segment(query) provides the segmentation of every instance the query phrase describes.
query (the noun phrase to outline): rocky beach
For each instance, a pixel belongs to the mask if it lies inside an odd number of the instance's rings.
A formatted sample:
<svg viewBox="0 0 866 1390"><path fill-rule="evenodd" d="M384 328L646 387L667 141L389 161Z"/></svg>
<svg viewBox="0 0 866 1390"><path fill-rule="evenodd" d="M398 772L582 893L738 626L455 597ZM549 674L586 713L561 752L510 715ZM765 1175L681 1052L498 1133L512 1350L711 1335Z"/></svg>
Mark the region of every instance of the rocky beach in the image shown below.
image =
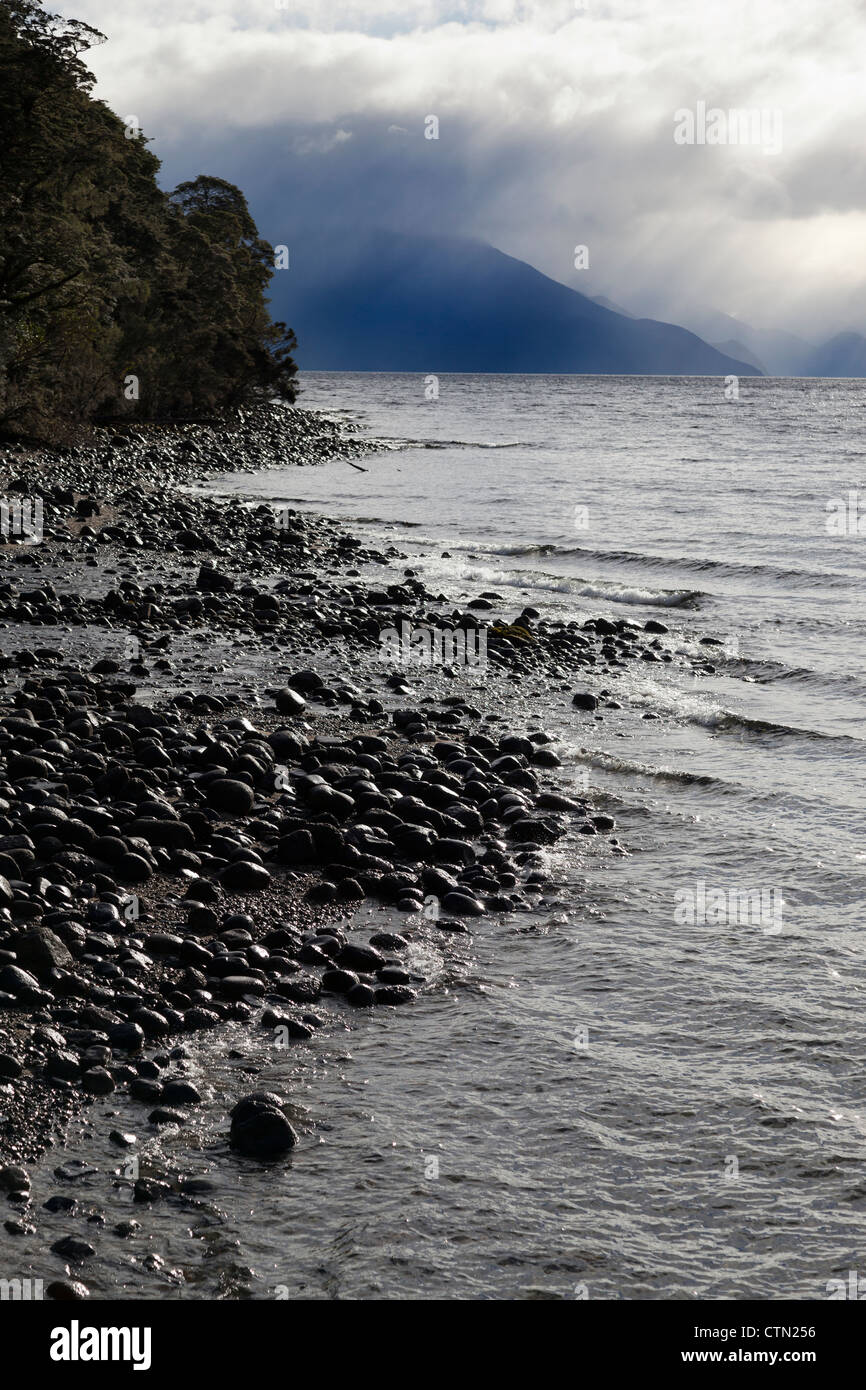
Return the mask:
<svg viewBox="0 0 866 1390"><path fill-rule="evenodd" d="M298 1303L590 1302L592 1331L614 1364L787 1363L842 1361L841 1320L816 1305L863 1297L866 856L861 836L866 781L862 300L851 232L858 205L846 173L861 17L762 9L760 42L722 15L522 4L187 6L0 0L0 1304L27 1371L123 1363L139 1372L281 1374Z"/></svg>
<svg viewBox="0 0 866 1390"><path fill-rule="evenodd" d="M558 787L559 756L543 722L547 701L570 704L576 726L616 708L615 677L629 662L678 660L660 643L665 625L593 618L579 624L548 623L536 609L514 612L492 591L456 608L445 594L428 592L396 548L374 552L327 517L209 498L198 489L215 473L343 459L349 467L376 447L326 415L273 405L217 421L99 433L88 444L59 450L15 448L2 457L4 495L42 513L42 536L7 534L2 551L2 785L0 789L0 1067L4 1269L15 1266L15 1240L43 1231L52 1298L86 1296L87 1224L55 1240L56 1213L79 1210L73 1197L35 1190L28 1168L50 1145L59 1159L70 1120L89 1107L89 1124L109 1131L118 1092L138 1102L142 1131L181 1124L203 1097L184 1075L189 1036L239 1022L274 1033L279 1045L298 1047L357 1011L409 1006L426 982L407 960L407 947L432 933L440 943L481 930L489 913L532 914L556 901L559 887L545 871L544 850L566 836L592 836L612 854L625 854L613 818ZM251 1089L225 1114L225 1133L237 1154L276 1164L298 1144L289 1097ZM470 633L485 667L394 658L382 634L423 630ZM129 1187L138 1210L190 1193L119 1159L138 1145L136 1135L112 1134L120 1150L115 1184ZM388 910L390 930L348 930L346 924L363 902ZM54 1171L61 1188L76 1178L75 1161ZM382 572L380 585L360 581L361 565Z"/></svg>

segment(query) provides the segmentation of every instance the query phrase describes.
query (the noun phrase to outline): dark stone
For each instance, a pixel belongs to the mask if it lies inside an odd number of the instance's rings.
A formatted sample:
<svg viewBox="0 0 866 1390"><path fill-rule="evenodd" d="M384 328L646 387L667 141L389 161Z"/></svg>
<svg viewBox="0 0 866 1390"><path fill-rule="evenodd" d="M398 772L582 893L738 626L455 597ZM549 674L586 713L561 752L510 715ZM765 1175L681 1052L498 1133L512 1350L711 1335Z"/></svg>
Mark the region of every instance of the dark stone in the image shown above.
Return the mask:
<svg viewBox="0 0 866 1390"><path fill-rule="evenodd" d="M202 1100L202 1096L196 1087L184 1079L176 1078L164 1082L161 1100L168 1105L185 1104L199 1104Z"/></svg>
<svg viewBox="0 0 866 1390"><path fill-rule="evenodd" d="M266 1108L281 1110L284 1103L283 1099L275 1092L258 1091L240 1099L234 1106L230 1112L230 1119L235 1120L243 1120L259 1109Z"/></svg>
<svg viewBox="0 0 866 1390"><path fill-rule="evenodd" d="M306 1024L291 1018L281 1018L276 1026L281 1028L285 1028L290 1039L294 1041L308 1041L313 1035L313 1029Z"/></svg>
<svg viewBox="0 0 866 1390"><path fill-rule="evenodd" d="M179 954L184 944L183 938L170 933L150 933L145 940L145 946L150 955L171 954Z"/></svg>
<svg viewBox="0 0 866 1390"><path fill-rule="evenodd" d="M336 895L337 900L347 902L363 900L366 895L364 889L358 881L352 878L342 879L337 888Z"/></svg>
<svg viewBox="0 0 866 1390"><path fill-rule="evenodd" d="M19 967L7 964L0 969L0 991L18 997L28 998L34 991L39 991L39 983L35 976L23 970Z"/></svg>
<svg viewBox="0 0 866 1390"><path fill-rule="evenodd" d="M148 1121L153 1125L175 1124L179 1125L187 1122L188 1116L182 1112L172 1108L160 1106L154 1109L148 1116Z"/></svg>
<svg viewBox="0 0 866 1390"><path fill-rule="evenodd" d="M68 970L74 966L73 956L57 935L44 925L29 930L16 940L15 947L16 957L21 966L30 969L38 976L44 978L55 968Z"/></svg>
<svg viewBox="0 0 866 1390"><path fill-rule="evenodd" d="M46 1286L45 1293L48 1298L55 1301L82 1301L90 1297L90 1292L84 1284L76 1280L56 1280Z"/></svg>
<svg viewBox="0 0 866 1390"><path fill-rule="evenodd" d="M247 995L260 995L264 994L265 987L262 981L252 976L230 975L223 978L220 983L220 991L230 999L240 999Z"/></svg>
<svg viewBox="0 0 866 1390"><path fill-rule="evenodd" d="M113 1229L115 1234L121 1238L128 1238L137 1233L141 1228L141 1223L134 1220L127 1220L116 1224Z"/></svg>
<svg viewBox="0 0 866 1390"><path fill-rule="evenodd" d="M16 782L31 778L40 778L51 777L55 775L55 769L47 760L28 754L9 757L8 763L8 774L11 781Z"/></svg>
<svg viewBox="0 0 866 1390"><path fill-rule="evenodd" d="M81 1068L78 1058L72 1053L68 1051L57 1051L49 1054L45 1063L45 1071L48 1076L65 1080L77 1080L81 1074Z"/></svg>
<svg viewBox="0 0 866 1390"><path fill-rule="evenodd" d="M20 1063L13 1056L4 1053L0 1053L0 1081L9 1081L14 1080L21 1076L23 1069Z"/></svg>
<svg viewBox="0 0 866 1390"><path fill-rule="evenodd" d="M115 1081L105 1068L96 1066L89 1069L84 1075L81 1083L83 1090L90 1094L97 1095L107 1095L115 1090Z"/></svg>
<svg viewBox="0 0 866 1390"><path fill-rule="evenodd" d="M308 942L303 945L298 953L297 959L304 964L323 965L327 965L329 960L329 955L316 943L312 942Z"/></svg>
<svg viewBox="0 0 866 1390"><path fill-rule="evenodd" d="M29 1190L31 1183L30 1176L24 1168L16 1165L7 1165L0 1169L0 1190L7 1191L20 1191Z"/></svg>
<svg viewBox="0 0 866 1390"><path fill-rule="evenodd" d="M345 994L360 982L356 973L343 969L327 969L322 976L322 986L324 990L335 993Z"/></svg>
<svg viewBox="0 0 866 1390"><path fill-rule="evenodd" d="M149 1178L140 1178L133 1184L133 1200L137 1203L151 1203L169 1195L171 1190L168 1183Z"/></svg>
<svg viewBox="0 0 866 1390"><path fill-rule="evenodd" d="M171 1030L168 1021L163 1014L149 1008L141 1008L136 1010L134 1016L130 1021L136 1023L143 1031L146 1037L163 1037Z"/></svg>
<svg viewBox="0 0 866 1390"><path fill-rule="evenodd" d="M96 1255L95 1248L87 1242L72 1236L67 1236L57 1241L51 1246L51 1250L66 1260L77 1263Z"/></svg>
<svg viewBox="0 0 866 1390"><path fill-rule="evenodd" d="M377 972L377 979L383 984L409 984L411 978L409 972L399 965L387 965Z"/></svg>
<svg viewBox="0 0 866 1390"><path fill-rule="evenodd" d="M213 566L202 564L196 580L196 587L199 591L212 593L233 591L235 587L234 579L220 572Z"/></svg>
<svg viewBox="0 0 866 1390"><path fill-rule="evenodd" d="M303 974L292 975L279 978L274 987L277 994L299 1004L313 1003L321 996L321 986L318 980L314 976Z"/></svg>
<svg viewBox="0 0 866 1390"><path fill-rule="evenodd" d="M193 931L208 935L213 935L220 929L220 915L211 907L197 902L187 903L187 925Z"/></svg>
<svg viewBox="0 0 866 1390"><path fill-rule="evenodd" d="M123 855L117 865L117 874L121 882L131 884L140 884L152 877L153 871L152 867L142 855L130 852Z"/></svg>
<svg viewBox="0 0 866 1390"><path fill-rule="evenodd" d="M322 679L315 671L308 669L292 674L288 680L288 684L294 689L307 693L321 688L324 683Z"/></svg>
<svg viewBox="0 0 866 1390"><path fill-rule="evenodd" d="M404 984L382 984L375 989L375 1000L377 1005L382 1004L396 1005L408 1002L416 998L416 991Z"/></svg>
<svg viewBox="0 0 866 1390"><path fill-rule="evenodd" d="M330 902L334 900L336 894L335 885L326 881L322 881L312 885L305 895L307 900L312 903L321 903Z"/></svg>
<svg viewBox="0 0 866 1390"><path fill-rule="evenodd" d="M218 1013L206 1008L196 1006L186 1010L183 1017L184 1027L191 1031L204 1028L210 1028L219 1023L220 1019Z"/></svg>
<svg viewBox="0 0 866 1390"><path fill-rule="evenodd" d="M538 796L536 804L538 808L567 812L572 812L579 809L578 803L568 797L558 793L548 792L543 792Z"/></svg>
<svg viewBox="0 0 866 1390"><path fill-rule="evenodd" d="M373 973L384 964L384 957L373 947L356 943L348 943L339 953L336 959L337 964L344 970L355 971L362 973Z"/></svg>
<svg viewBox="0 0 866 1390"><path fill-rule="evenodd" d="M160 846L173 850L194 848L195 838L190 827L181 821L172 819L146 819L136 821L129 827L128 834L143 837L151 845Z"/></svg>
<svg viewBox="0 0 866 1390"><path fill-rule="evenodd" d="M146 1103L159 1101L162 1097L162 1087L158 1082L142 1077L137 1077L129 1084L129 1092L136 1099Z"/></svg>
<svg viewBox="0 0 866 1390"><path fill-rule="evenodd" d="M77 1203L74 1198L60 1194L55 1194L43 1203L43 1209L53 1213L64 1212L62 1213L74 1214L77 1209Z"/></svg>
<svg viewBox="0 0 866 1390"><path fill-rule="evenodd" d="M94 1166L80 1160L72 1159L54 1169L54 1176L63 1181L76 1181L82 1178L96 1175L98 1171Z"/></svg>
<svg viewBox="0 0 866 1390"><path fill-rule="evenodd" d="M218 809L240 815L247 815L252 811L254 803L254 794L252 789L247 783L228 778L217 778L206 788L206 795L210 804Z"/></svg>
<svg viewBox="0 0 866 1390"><path fill-rule="evenodd" d="M528 817L520 817L510 822L508 832L510 837L535 844L552 844L559 838L560 831L547 821Z"/></svg>
<svg viewBox="0 0 866 1390"><path fill-rule="evenodd" d="M111 1026L108 1031L108 1041L112 1048L129 1052L138 1051L144 1043L145 1035L143 1028L137 1023L127 1021Z"/></svg>
<svg viewBox="0 0 866 1390"><path fill-rule="evenodd" d="M307 829L296 830L281 838L277 846L276 857L279 863L286 865L313 863L317 858L312 835Z"/></svg>
<svg viewBox="0 0 866 1390"><path fill-rule="evenodd" d="M279 1157L295 1146L298 1141L298 1136L279 1107L279 1098L270 1096L266 1093L258 1093L241 1101L232 1111L230 1142L232 1148L246 1156L267 1159Z"/></svg>
<svg viewBox="0 0 866 1390"><path fill-rule="evenodd" d="M346 995L348 1002L357 1007L372 1007L376 1001L376 994L374 989L368 984L359 982Z"/></svg>
<svg viewBox="0 0 866 1390"><path fill-rule="evenodd" d="M274 697L277 709L281 714L293 716L301 715L306 707L306 702L298 692L290 687L286 687L276 691Z"/></svg>
<svg viewBox="0 0 866 1390"><path fill-rule="evenodd" d="M467 893L459 892L450 892L443 898L442 907L448 912L461 916L480 916L485 914L485 908L476 898Z"/></svg>
<svg viewBox="0 0 866 1390"><path fill-rule="evenodd" d="M461 864L465 866L475 862L475 853L472 847L468 842L449 838L441 838L435 844L434 849L437 860L451 864Z"/></svg>
<svg viewBox="0 0 866 1390"><path fill-rule="evenodd" d="M267 887L271 881L271 876L265 866L246 860L237 860L222 871L221 882L232 891L242 892L259 891Z"/></svg>

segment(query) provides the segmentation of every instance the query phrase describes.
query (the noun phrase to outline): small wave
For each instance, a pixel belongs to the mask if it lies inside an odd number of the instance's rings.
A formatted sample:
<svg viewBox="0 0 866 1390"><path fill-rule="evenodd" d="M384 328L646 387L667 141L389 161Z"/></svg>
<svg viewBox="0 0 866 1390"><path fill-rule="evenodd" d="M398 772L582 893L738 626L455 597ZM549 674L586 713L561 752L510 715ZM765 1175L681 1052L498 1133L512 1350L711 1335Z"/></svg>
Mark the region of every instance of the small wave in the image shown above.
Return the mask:
<svg viewBox="0 0 866 1390"><path fill-rule="evenodd" d="M502 588L516 588L522 591L547 591L574 597L596 599L602 602L647 607L676 607L697 606L697 601L706 596L699 591L687 590L657 590L618 585L614 583L572 580L542 571L525 571L501 572L495 568L470 566L460 575L463 583L490 582Z"/></svg>
<svg viewBox="0 0 866 1390"><path fill-rule="evenodd" d="M761 738L791 738L801 740L843 743L855 745L861 741L849 735L824 733L818 730L801 728L771 721L748 717L728 710L719 710L712 713L702 715L694 714L689 717L690 722L718 732L741 732Z"/></svg>
<svg viewBox="0 0 866 1390"><path fill-rule="evenodd" d="M679 650L695 658L710 662L717 668L723 668L723 674L759 685L768 685L783 681L798 684L834 687L839 686L866 688L855 673L823 673L808 667L792 667L783 662L767 658L747 657L723 641L706 643L696 634L679 637Z"/></svg>
<svg viewBox="0 0 866 1390"><path fill-rule="evenodd" d="M378 436L367 436L364 441L371 446L374 450L381 452L388 451L388 452L401 450L407 447L406 442L401 439Z"/></svg>
<svg viewBox="0 0 866 1390"><path fill-rule="evenodd" d="M542 543L533 545L505 546L493 552L506 557L555 556L567 557L578 556L609 563L639 565L645 567L690 569L700 573L711 572L736 577L762 575L775 579L808 584L817 583L835 586L849 586L851 577L836 571L818 572L764 565L715 560L701 557L665 556L622 550L602 550L577 546L564 546L553 543Z"/></svg>
<svg viewBox="0 0 866 1390"><path fill-rule="evenodd" d="M642 588L584 582L575 592L582 597L600 599L608 602L639 606L666 607L696 607L699 599L707 596L698 590L655 590Z"/></svg>
<svg viewBox="0 0 866 1390"><path fill-rule="evenodd" d="M547 592L556 594L571 595L572 587L568 581L558 576L551 576L540 573L529 576L525 573L503 573L493 568L470 566L459 575L461 584L488 584L504 589L514 588L522 591Z"/></svg>
<svg viewBox="0 0 866 1390"><path fill-rule="evenodd" d="M579 763L604 771L643 777L687 786L712 787L734 793L741 791L739 787L718 777L706 774L697 774L678 769L666 767L659 767L604 752L598 752L587 755L583 754L579 757Z"/></svg>
<svg viewBox="0 0 866 1390"><path fill-rule="evenodd" d="M552 554L560 554L567 555L580 553L591 555L597 553L584 550L578 547L562 547L552 543L522 546L504 547L495 549L491 553L506 557L512 557L517 558L534 555L546 556Z"/></svg>
<svg viewBox="0 0 866 1390"><path fill-rule="evenodd" d="M769 659L753 660L731 656L727 658L727 665L737 670L737 674L746 675L757 685L769 685L783 682L837 692L847 696L866 694L866 683L859 673L840 671L821 671L808 667L793 667ZM726 658L713 652L710 658L717 664Z"/></svg>
<svg viewBox="0 0 866 1390"><path fill-rule="evenodd" d="M378 447L393 449L402 449L419 448L432 450L450 448L485 449L495 450L500 449L525 448L531 449L541 447L534 441L472 441L453 439L395 437L377 436L372 442Z"/></svg>

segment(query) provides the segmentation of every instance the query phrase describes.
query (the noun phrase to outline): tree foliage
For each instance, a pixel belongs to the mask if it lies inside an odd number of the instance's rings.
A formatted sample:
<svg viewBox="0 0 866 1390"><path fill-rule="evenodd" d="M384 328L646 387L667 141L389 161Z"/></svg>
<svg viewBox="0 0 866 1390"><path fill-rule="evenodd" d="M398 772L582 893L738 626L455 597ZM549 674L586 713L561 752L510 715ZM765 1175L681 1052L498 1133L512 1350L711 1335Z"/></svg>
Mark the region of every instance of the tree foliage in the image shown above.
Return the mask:
<svg viewBox="0 0 866 1390"><path fill-rule="evenodd" d="M204 412L243 402L260 393L294 400L294 337L284 324L270 322L265 295L274 265L273 248L260 238L241 190L220 179L202 175L167 194L157 185L159 163L142 136L91 95L93 78L80 55L105 39L89 26L48 14L37 0L0 0L0 432L40 434L105 415L148 418Z"/></svg>

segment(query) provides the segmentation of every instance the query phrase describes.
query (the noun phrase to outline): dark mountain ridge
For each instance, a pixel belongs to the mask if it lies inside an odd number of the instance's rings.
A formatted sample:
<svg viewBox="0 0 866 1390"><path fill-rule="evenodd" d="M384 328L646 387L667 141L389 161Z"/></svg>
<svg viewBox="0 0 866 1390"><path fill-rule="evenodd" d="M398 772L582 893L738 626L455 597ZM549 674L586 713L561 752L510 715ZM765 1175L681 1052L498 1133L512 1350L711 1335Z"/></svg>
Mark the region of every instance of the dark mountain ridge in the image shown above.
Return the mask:
<svg viewBox="0 0 866 1390"><path fill-rule="evenodd" d="M290 270L275 272L271 285L271 304L275 316L291 322L299 341L298 362L303 369L448 372L760 375L757 367L720 352L689 331L667 323L621 315L485 243L463 239L423 237L383 231L367 231L352 238L318 229L301 230L291 239Z"/></svg>

